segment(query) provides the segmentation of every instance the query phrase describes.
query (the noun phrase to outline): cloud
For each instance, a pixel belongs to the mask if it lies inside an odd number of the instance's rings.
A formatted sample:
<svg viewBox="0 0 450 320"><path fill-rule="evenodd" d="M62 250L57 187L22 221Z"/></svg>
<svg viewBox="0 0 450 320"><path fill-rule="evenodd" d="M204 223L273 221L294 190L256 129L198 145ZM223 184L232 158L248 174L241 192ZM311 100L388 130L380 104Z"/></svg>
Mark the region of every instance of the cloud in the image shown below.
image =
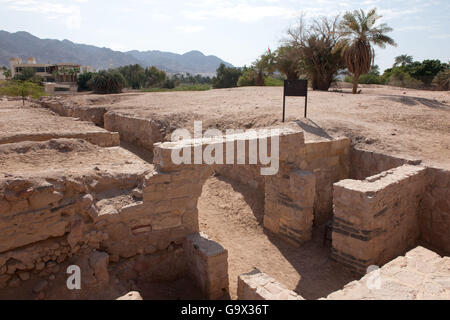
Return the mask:
<svg viewBox="0 0 450 320"><path fill-rule="evenodd" d="M394 31L421 31L430 30L434 29L430 26L428 25L413 25L409 26L406 26L394 29L396 30Z"/></svg>
<svg viewBox="0 0 450 320"><path fill-rule="evenodd" d="M48 16L51 20L58 19L64 19L67 28L72 29L80 29L81 23L81 11L79 5L73 5L75 4L68 5L47 1L25 0L0 0L0 3L5 4L7 8L14 11L25 12L35 12L41 14L41 17L45 17Z"/></svg>
<svg viewBox="0 0 450 320"><path fill-rule="evenodd" d="M450 33L446 33L448 34L440 34L434 35L430 35L429 38L434 39L449 39L450 37Z"/></svg>
<svg viewBox="0 0 450 320"><path fill-rule="evenodd" d="M177 30L184 33L194 33L202 31L205 29L203 26L197 25L189 25L187 26L180 26L176 27L176 31Z"/></svg>
<svg viewBox="0 0 450 320"><path fill-rule="evenodd" d="M205 9L187 10L184 11L185 17L190 19L197 20L214 19L221 18L241 21L242 22L255 22L270 17L278 17L291 18L299 15L297 11L281 6L265 5L254 5L246 3L235 4L228 2L224 2L222 3L217 3L209 8Z"/></svg>

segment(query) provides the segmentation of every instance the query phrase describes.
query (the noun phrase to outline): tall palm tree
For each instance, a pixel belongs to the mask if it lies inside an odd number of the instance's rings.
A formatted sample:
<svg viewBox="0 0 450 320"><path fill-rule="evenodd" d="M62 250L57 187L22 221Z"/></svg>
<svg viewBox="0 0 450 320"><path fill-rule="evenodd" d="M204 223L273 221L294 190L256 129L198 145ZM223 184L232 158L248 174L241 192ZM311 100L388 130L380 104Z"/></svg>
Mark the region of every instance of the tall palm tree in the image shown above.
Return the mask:
<svg viewBox="0 0 450 320"><path fill-rule="evenodd" d="M358 83L360 75L368 73L374 60L374 51L372 44L385 49L386 44L396 46L395 41L385 34L393 30L384 23L375 26L376 21L382 17L376 13L376 9L372 9L366 14L362 9L351 12L346 12L341 22L339 31L342 38L341 39L338 47L341 47L343 56L348 69L354 76L353 87L353 94L357 93Z"/></svg>
<svg viewBox="0 0 450 320"><path fill-rule="evenodd" d="M413 57L409 55L405 54L402 54L402 55L395 57L395 60L394 67L400 66L399 65L403 67L408 65L412 64L413 60Z"/></svg>

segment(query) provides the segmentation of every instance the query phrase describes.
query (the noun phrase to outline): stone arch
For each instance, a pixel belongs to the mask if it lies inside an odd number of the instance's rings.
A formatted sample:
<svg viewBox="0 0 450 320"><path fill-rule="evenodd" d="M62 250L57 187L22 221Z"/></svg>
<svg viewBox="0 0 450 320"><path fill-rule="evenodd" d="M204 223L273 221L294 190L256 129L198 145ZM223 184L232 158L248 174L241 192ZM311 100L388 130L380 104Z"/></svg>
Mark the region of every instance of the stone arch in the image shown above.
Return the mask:
<svg viewBox="0 0 450 320"><path fill-rule="evenodd" d="M290 129L278 129L277 133L267 130L260 130L257 135L245 133L231 136L223 136L221 140L211 139L184 140L177 142L168 142L155 144L154 170L145 177L143 192L144 205L147 210L152 211L152 230L160 230L174 228L181 228L186 235L199 231L197 201L201 194L203 185L213 171L221 166L232 166L237 170L248 170L255 167L261 169L265 166L257 159L256 163L251 158L249 150L262 139L279 142L279 153L271 158L279 163L277 174L263 176L265 197L264 227L291 243L297 246L311 238L315 192L315 177L313 173L301 169L305 164L305 146L303 132ZM222 144L223 152L223 163L228 162L228 164L184 164L176 164L172 159L172 153L191 155L191 163L195 162L194 155L197 149L203 153L205 149ZM240 160L242 164L238 164L238 144L245 145L245 158ZM226 157L226 149L234 148L234 164L230 164Z"/></svg>

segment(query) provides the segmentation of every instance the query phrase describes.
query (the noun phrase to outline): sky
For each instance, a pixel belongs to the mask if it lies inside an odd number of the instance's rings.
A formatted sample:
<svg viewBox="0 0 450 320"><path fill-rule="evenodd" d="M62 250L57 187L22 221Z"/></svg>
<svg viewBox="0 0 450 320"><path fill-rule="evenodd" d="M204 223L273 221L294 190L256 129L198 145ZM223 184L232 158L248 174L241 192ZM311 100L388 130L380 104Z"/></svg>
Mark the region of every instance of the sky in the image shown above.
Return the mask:
<svg viewBox="0 0 450 320"><path fill-rule="evenodd" d="M391 67L395 56L406 54L412 55L415 60L436 59L449 62L450 58L450 0L364 0L360 1L348 0L184 0L128 0L124 1L102 0L0 0L0 29L10 32L27 31L41 38L67 39L77 43L89 44L121 51L136 50L157 50L181 53L197 49L207 55L215 55L236 66L249 65L269 47L273 50L277 48L285 36L288 28L294 25L302 14L305 19L342 14L347 10L376 8L383 17L378 21L385 22L395 30L389 34L398 44L397 48L376 49L375 63L379 65L381 70Z"/></svg>

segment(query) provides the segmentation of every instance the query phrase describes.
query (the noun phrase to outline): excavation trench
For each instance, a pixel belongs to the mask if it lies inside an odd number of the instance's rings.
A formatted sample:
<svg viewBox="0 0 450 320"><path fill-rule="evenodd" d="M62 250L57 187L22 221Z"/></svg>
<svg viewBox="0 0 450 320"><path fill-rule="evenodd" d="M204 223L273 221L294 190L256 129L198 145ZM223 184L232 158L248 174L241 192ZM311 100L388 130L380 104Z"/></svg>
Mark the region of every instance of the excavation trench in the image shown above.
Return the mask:
<svg viewBox="0 0 450 320"><path fill-rule="evenodd" d="M369 265L383 265L421 243L444 255L450 253L449 230L450 172L444 169L421 166L419 160L399 158L352 148L347 138L305 142L302 131L283 127L280 136L280 171L274 176L260 176L261 165L176 166L169 156L174 149L193 148L187 142L154 144L165 139L173 129L163 121L151 121L118 113L105 107L91 109L45 105L50 109L66 117L67 123L83 130L72 117L88 120L119 134L122 147L102 143L103 139L111 139L110 132L102 129L92 130L91 144L79 137L55 135L38 142L28 136L0 145L0 207L2 238L0 250L0 298L116 298L132 290L138 290L145 299L247 298L238 285L238 277L256 267L305 299L316 299L328 296L353 280L359 279ZM67 277L66 266L77 264L84 270L83 285L86 290L68 291L64 284ZM240 137L248 144L251 138L245 135ZM33 121L45 121L40 114ZM210 142L201 140L202 149Z"/></svg>

